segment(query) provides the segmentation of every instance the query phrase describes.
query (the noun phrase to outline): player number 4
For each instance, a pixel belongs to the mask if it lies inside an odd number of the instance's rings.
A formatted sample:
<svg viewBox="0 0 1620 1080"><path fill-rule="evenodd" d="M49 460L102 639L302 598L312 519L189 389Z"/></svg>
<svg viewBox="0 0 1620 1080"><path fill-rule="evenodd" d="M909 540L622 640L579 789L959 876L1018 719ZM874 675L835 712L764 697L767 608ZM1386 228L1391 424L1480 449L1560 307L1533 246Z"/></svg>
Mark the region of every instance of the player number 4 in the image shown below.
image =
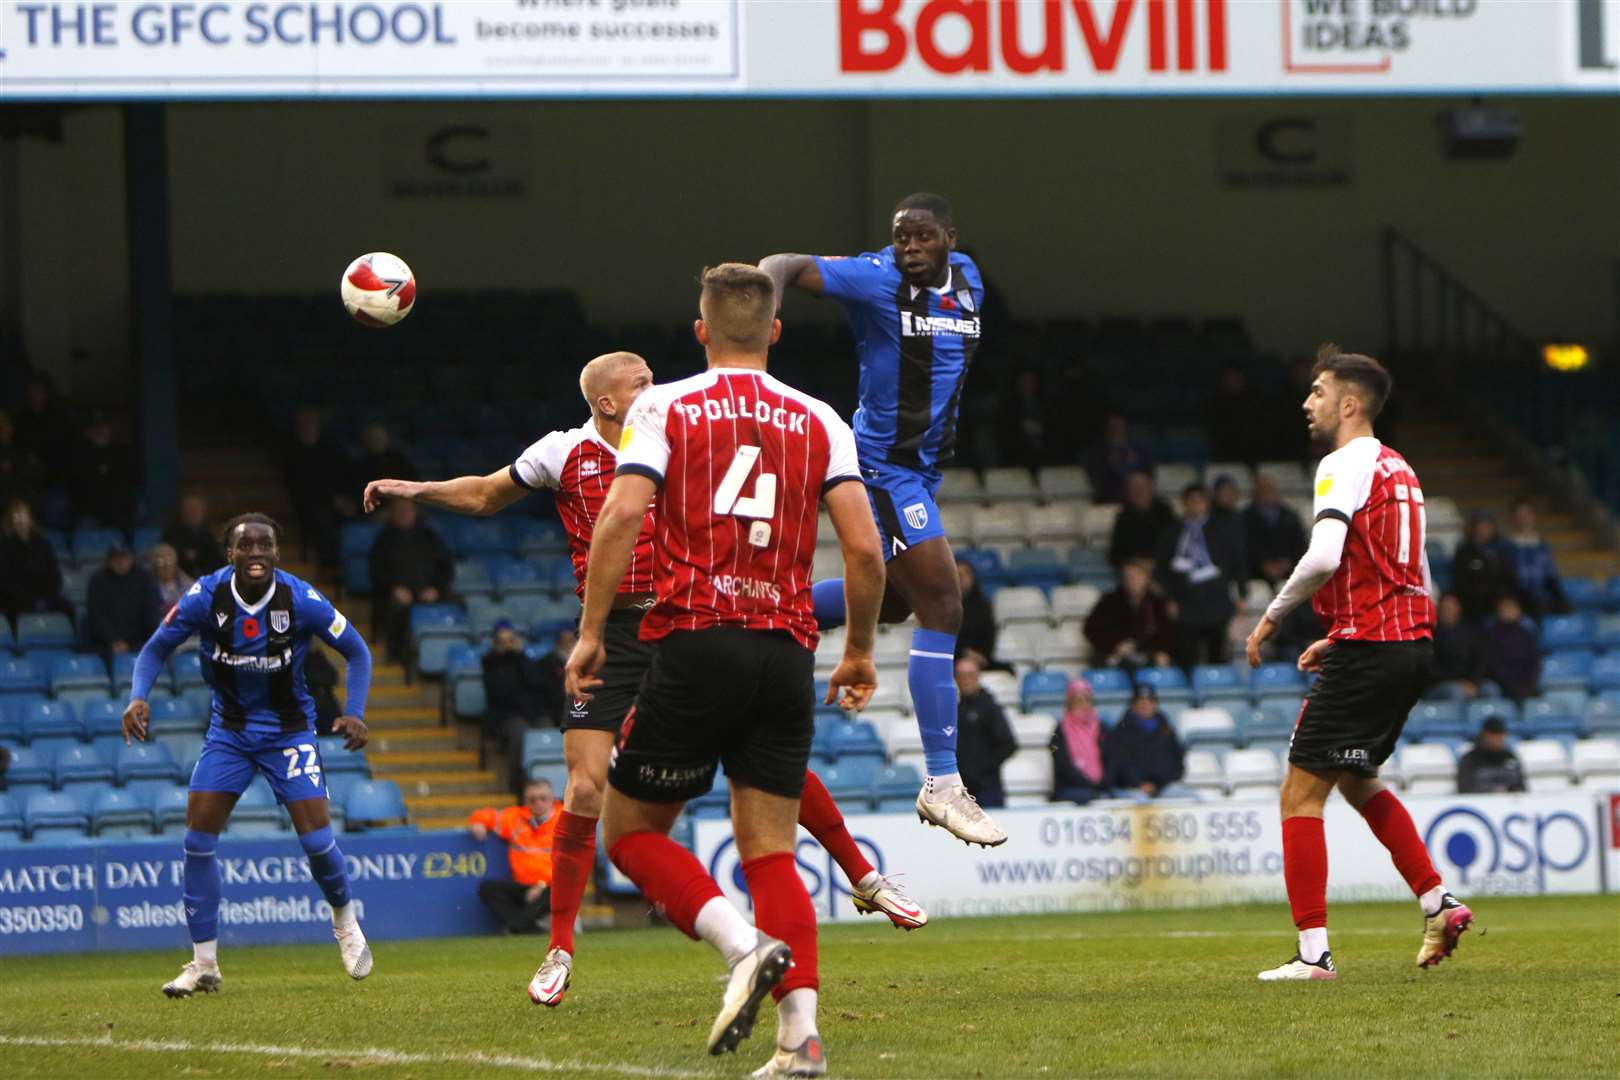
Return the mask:
<svg viewBox="0 0 1620 1080"><path fill-rule="evenodd" d="M748 541L751 546L762 548L770 543L771 528L767 520L774 516L777 490L777 474L761 472L756 482L753 496L741 497L742 487L760 456L760 446L741 445L715 492L713 511L720 515L732 515L753 520L749 530Z"/></svg>

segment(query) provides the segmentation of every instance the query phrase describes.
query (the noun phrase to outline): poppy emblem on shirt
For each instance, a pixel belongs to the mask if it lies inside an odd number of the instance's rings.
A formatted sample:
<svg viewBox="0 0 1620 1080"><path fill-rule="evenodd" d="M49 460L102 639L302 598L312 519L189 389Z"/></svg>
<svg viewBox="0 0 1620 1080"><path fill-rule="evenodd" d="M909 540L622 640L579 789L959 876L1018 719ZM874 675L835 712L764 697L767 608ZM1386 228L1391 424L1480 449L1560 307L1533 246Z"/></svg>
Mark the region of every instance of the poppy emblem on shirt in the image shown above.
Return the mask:
<svg viewBox="0 0 1620 1080"><path fill-rule="evenodd" d="M948 294L940 298L941 307L945 310L955 311L957 307L957 303Z"/></svg>
<svg viewBox="0 0 1620 1080"><path fill-rule="evenodd" d="M290 613L285 611L272 611L270 614L270 622L273 631L277 633L286 633L290 625Z"/></svg>
<svg viewBox="0 0 1620 1080"><path fill-rule="evenodd" d="M241 630L244 638L251 639L257 638L260 634L260 625L257 619L251 618L244 618L241 623Z"/></svg>

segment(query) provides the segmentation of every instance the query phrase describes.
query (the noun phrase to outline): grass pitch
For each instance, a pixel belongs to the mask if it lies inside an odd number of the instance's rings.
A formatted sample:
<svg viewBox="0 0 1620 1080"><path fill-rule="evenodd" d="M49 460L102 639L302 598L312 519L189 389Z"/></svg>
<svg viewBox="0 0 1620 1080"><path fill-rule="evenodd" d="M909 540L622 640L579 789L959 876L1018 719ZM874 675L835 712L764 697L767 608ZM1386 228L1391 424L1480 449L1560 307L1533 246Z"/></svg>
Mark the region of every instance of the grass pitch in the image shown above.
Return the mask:
<svg viewBox="0 0 1620 1080"><path fill-rule="evenodd" d="M1186 911L945 921L908 936L872 920L825 929L821 947L821 1025L834 1077L1281 1076L1613 1076L1620 1072L1620 902L1610 896L1556 899L1481 899L1474 910L1488 934L1469 933L1454 959L1427 973L1412 966L1421 931L1414 904L1335 905L1331 931L1339 982L1261 985L1253 976L1293 954L1294 938L1283 905ZM737 1057L708 1058L703 1044L722 990L718 959L668 928L582 935L573 989L557 1011L532 1007L522 989L544 951L544 939L500 938L372 943L377 965L371 979L353 984L341 971L335 946L222 950L223 993L172 1002L159 993L187 952L6 959L0 966L0 1075L7 1077L289 1077L341 1075L436 1078L483 1076L741 1076L766 1060L775 1028L771 1010Z"/></svg>

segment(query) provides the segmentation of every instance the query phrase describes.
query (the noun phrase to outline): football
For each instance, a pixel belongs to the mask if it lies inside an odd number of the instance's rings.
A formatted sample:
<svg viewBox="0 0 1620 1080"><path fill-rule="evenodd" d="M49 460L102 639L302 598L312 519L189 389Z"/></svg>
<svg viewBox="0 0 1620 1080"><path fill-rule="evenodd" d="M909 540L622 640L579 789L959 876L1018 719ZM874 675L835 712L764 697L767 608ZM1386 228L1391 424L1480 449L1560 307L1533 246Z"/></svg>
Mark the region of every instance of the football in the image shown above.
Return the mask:
<svg viewBox="0 0 1620 1080"><path fill-rule="evenodd" d="M377 328L391 326L403 320L411 311L416 297L416 281L411 270L401 258L386 252L374 252L362 256L351 262L344 272L340 284L340 294L346 310L358 323Z"/></svg>

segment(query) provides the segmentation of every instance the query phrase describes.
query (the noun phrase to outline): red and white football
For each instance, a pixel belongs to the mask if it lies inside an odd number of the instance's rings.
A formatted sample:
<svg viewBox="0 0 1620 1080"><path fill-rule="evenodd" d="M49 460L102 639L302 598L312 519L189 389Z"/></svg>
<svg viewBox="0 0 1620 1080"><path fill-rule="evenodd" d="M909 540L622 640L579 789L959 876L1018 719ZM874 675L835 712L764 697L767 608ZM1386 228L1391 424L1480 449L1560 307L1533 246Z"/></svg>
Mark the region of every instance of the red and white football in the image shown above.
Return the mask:
<svg viewBox="0 0 1620 1080"><path fill-rule="evenodd" d="M416 281L410 268L397 256L384 252L373 252L355 259L344 272L340 284L340 293L345 308L354 319L364 325L379 328L393 325L404 319L412 309L416 298Z"/></svg>

